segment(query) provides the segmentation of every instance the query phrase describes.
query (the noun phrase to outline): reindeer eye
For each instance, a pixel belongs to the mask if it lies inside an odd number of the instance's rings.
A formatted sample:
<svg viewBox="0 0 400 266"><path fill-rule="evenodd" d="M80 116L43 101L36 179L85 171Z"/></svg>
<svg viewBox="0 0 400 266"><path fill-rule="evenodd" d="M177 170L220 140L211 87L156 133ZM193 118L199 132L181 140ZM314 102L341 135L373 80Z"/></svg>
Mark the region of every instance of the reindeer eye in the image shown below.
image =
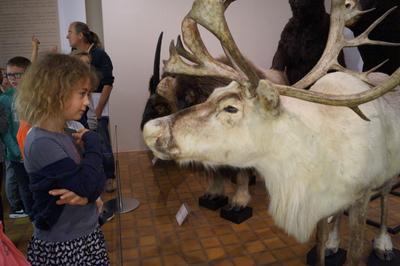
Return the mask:
<svg viewBox="0 0 400 266"><path fill-rule="evenodd" d="M226 112L230 113L234 113L238 112L238 109L237 108L230 105L228 106L226 106L223 110Z"/></svg>

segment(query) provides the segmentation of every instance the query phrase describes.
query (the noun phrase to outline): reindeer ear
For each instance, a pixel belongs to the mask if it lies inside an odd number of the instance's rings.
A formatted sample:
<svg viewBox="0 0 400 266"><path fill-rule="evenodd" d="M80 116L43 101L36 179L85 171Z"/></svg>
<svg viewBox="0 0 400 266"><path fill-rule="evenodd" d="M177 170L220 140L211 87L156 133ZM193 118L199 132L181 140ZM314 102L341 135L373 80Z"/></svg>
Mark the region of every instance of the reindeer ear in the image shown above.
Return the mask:
<svg viewBox="0 0 400 266"><path fill-rule="evenodd" d="M171 77L166 77L162 79L157 86L156 91L157 94L164 97L164 98L168 98L172 96L175 96L176 92L175 78Z"/></svg>
<svg viewBox="0 0 400 266"><path fill-rule="evenodd" d="M279 95L278 91L274 88L270 82L266 80L260 80L258 86L256 90L257 99L258 99L260 104L267 110L273 110L277 108L279 104Z"/></svg>
<svg viewBox="0 0 400 266"><path fill-rule="evenodd" d="M177 103L177 87L175 78L171 77L166 77L161 80L157 86L156 92L157 94L165 99L169 105L170 109L172 112L176 112L178 110Z"/></svg>

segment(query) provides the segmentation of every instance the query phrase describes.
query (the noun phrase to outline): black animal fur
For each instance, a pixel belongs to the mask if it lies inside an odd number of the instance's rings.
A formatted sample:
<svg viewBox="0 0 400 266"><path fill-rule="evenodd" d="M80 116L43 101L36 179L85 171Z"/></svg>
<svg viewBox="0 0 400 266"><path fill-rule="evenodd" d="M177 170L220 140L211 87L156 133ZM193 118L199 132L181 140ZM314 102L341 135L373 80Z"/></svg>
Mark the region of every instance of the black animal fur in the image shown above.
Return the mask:
<svg viewBox="0 0 400 266"><path fill-rule="evenodd" d="M356 23L356 24L350 27L356 37L359 35L366 29L377 19L389 9L395 6L399 6L387 17L370 33L369 38L373 40L377 40L400 43L400 0L359 0L363 10L373 8L377 9L363 15ZM366 45L358 47L359 51L364 62L363 71L368 70L383 62L384 60L389 59L389 61L375 71L391 74L400 66L400 46L388 46Z"/></svg>
<svg viewBox="0 0 400 266"><path fill-rule="evenodd" d="M293 15L285 26L281 34L281 38L279 42L278 47L273 59L272 68L281 71L286 71L289 83L291 85L295 83L305 76L314 66L320 58L325 48L328 37L330 24L330 16L326 13L323 0L289 0ZM339 58L339 63L344 64L343 53Z"/></svg>

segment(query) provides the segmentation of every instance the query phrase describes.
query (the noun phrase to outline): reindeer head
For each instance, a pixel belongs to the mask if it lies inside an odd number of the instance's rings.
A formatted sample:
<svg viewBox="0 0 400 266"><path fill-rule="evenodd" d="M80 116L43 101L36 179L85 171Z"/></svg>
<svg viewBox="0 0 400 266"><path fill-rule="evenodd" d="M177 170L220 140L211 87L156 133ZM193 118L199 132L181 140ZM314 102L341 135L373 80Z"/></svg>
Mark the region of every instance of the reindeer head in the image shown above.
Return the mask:
<svg viewBox="0 0 400 266"><path fill-rule="evenodd" d="M256 150L258 145L255 141L255 135L261 133L258 125L263 124L268 125L267 120L273 121L279 113L279 93L272 87L268 89L269 83L263 80L259 84L255 97L250 97L248 92L238 82L232 81L228 86L216 89L204 103L188 108L169 116L150 121L144 127L145 142L153 151L156 156L162 159L173 159L180 162L200 161L207 165L216 165L227 164L242 167L250 166L250 162L246 163L242 158L254 158L255 154L250 154ZM224 149L228 146L230 150ZM249 152L248 157L245 152Z"/></svg>
<svg viewBox="0 0 400 266"><path fill-rule="evenodd" d="M183 40L190 51L184 50L181 43L179 50L172 42L170 48L171 56L164 66L166 72L202 76L214 76L233 80L229 85L215 90L207 101L169 116L150 121L145 126L143 132L146 144L151 148L155 155L163 159L173 159L181 162L196 161L209 165L227 164L240 167L252 167L253 160L265 152L264 147L268 147L268 142L274 142L272 125L279 122L281 115L280 96L287 96L321 104L339 106L346 106L352 109L365 120L367 119L358 108L359 105L377 98L390 90L400 82L400 68L396 71L388 81L365 92L351 95L331 95L303 90L315 82L330 70L340 70L354 75L367 82L367 73L355 73L345 69L337 63L338 54L343 47L364 44L389 44L368 39L368 33L372 30L373 26L360 36L352 40L345 40L342 34L345 23L362 13L352 5L347 5L347 0L332 0L331 25L327 47L316 67L293 87L274 84L265 80L260 80L252 67L247 64L230 34L224 15L225 10L234 1L224 0L196 0L191 10L182 23ZM210 31L219 39L226 54L234 68L222 63L211 57L200 37L197 24L201 25ZM182 56L195 64L183 61ZM264 134L271 137L259 138ZM260 143L260 138L265 142Z"/></svg>

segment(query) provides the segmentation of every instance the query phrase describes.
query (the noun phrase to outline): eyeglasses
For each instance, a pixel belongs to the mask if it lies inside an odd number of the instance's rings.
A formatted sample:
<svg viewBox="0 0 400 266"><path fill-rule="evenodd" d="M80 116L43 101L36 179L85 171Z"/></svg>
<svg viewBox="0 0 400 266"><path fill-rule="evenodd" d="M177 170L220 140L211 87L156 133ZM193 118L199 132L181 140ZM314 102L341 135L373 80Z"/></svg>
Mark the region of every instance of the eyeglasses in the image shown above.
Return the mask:
<svg viewBox="0 0 400 266"><path fill-rule="evenodd" d="M20 79L24 73L25 72L18 72L14 73L7 73L3 74L3 77L10 79Z"/></svg>

